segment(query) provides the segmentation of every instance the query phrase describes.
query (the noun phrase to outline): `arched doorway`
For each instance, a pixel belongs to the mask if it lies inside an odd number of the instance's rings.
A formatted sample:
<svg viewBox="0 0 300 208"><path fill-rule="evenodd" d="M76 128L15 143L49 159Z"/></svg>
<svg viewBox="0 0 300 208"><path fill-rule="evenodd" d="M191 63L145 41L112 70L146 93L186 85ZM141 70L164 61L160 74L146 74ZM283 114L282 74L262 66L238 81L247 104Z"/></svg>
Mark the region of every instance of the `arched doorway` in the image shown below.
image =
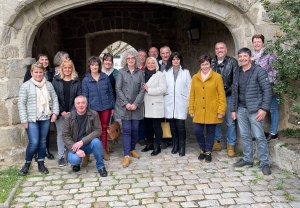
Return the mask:
<svg viewBox="0 0 300 208"><path fill-rule="evenodd" d="M2 80L1 85L2 91L0 96L3 106L0 110L3 116L0 120L0 141L6 145L0 148L1 158L9 158L13 161L21 159L27 139L24 129L20 127L17 106L17 94L27 66L34 62L34 57L45 48L51 58L59 50L66 50L74 61L80 73L84 72L86 58L88 49L87 40L91 37L90 42L97 38L102 39L97 34L104 31L108 34L119 34L123 31L133 35L138 31L145 39L145 46L156 46L169 45L173 51L181 51L188 68L192 71L196 71L198 67L195 60L200 54L207 53L213 54L213 46L216 41L225 41L229 47L229 55L235 55L236 50L242 46L250 46L250 36L256 31L264 32L270 37L270 28L262 24L254 27L254 23L261 21L254 14L261 14L261 6L259 1L232 3L226 0L221 0L217 2L206 0L176 1L148 0L146 4L144 0L130 1L122 1L96 0L92 1L78 0L70 1L50 0L46 1L30 0L8 5L4 4L3 7L6 12L0 24L2 31L0 46L1 76ZM200 43L196 46L190 44L186 32L193 15L202 25L202 37ZM114 37L107 35L106 39ZM40 39L35 42L36 36Z"/></svg>

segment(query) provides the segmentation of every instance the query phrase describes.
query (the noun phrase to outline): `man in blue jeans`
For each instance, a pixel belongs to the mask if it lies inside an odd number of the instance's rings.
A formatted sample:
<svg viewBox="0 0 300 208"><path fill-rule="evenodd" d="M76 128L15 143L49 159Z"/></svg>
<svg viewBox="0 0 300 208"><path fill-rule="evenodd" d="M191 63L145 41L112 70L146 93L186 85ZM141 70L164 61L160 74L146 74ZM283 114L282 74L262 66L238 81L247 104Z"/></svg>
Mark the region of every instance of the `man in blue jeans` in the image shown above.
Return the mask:
<svg viewBox="0 0 300 208"><path fill-rule="evenodd" d="M99 116L97 112L87 108L88 104L86 97L81 95L76 97L74 103L76 110L72 110L69 114L66 115L63 124L63 129L62 133L63 139L65 146L68 151L68 161L72 166L73 172L77 172L80 171L80 164L85 155L93 153L96 160L96 167L101 177L106 177L107 173L103 159L103 148L101 142L99 138L102 132L100 122Z"/></svg>
<svg viewBox="0 0 300 208"><path fill-rule="evenodd" d="M235 167L241 167L247 165L253 165L253 145L251 131L252 129L257 142L258 155L262 169L262 174L267 175L271 174L269 158L269 153L267 141L265 138L264 129L264 119L268 110L270 110L272 94L272 89L266 71L260 66L255 64L251 64L250 57L251 59L251 50L247 48L241 48L238 52L238 60L241 66L235 75L232 87L232 97L230 109L232 113L232 118L237 120L243 144L243 153L244 155L242 159L234 164Z"/></svg>
<svg viewBox="0 0 300 208"><path fill-rule="evenodd" d="M218 42L215 46L215 52L216 56L212 60L211 66L214 71L222 75L223 82L224 86L224 90L226 95L226 111L225 118L227 129L226 133L227 143L227 153L229 157L234 157L235 153L234 149L236 138L236 126L235 122L231 117L230 105L231 99L232 90L231 86L233 82L234 75L238 69L238 63L236 59L227 55L227 48L224 42ZM221 146L220 142L222 135L221 124L216 124L214 143L212 151L221 151Z"/></svg>

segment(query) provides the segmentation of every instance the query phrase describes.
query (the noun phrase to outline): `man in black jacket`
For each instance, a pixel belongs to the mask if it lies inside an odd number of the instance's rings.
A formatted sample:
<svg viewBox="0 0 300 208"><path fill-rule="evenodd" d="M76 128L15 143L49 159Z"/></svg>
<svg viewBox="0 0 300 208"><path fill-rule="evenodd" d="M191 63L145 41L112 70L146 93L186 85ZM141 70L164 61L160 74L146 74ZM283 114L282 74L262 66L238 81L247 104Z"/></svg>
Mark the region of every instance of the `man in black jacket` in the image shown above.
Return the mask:
<svg viewBox="0 0 300 208"><path fill-rule="evenodd" d="M227 55L227 48L224 42L218 42L215 46L215 52L216 56L213 58L211 68L216 72L222 75L225 93L226 93L226 101L227 105L225 117L227 128L226 136L227 140L227 153L230 158L235 156L234 148L236 139L236 132L235 121L231 117L230 105L232 89L231 88L233 82L233 78L235 73L238 68L238 63L236 59ZM213 147L213 151L220 151L221 149L220 141L222 136L221 124L217 124L215 132L215 141Z"/></svg>
<svg viewBox="0 0 300 208"><path fill-rule="evenodd" d="M270 175L271 173L269 159L269 153L267 141L265 138L264 129L264 119L271 106L272 90L266 70L255 64L251 64L250 57L251 59L251 50L247 48L243 48L238 51L238 60L241 66L236 74L235 74L232 87L232 97L230 109L232 113L232 118L237 120L243 144L243 158L233 165L236 167L241 167L247 165L253 165L253 145L251 131L252 130L256 139L257 145L258 155L262 169L262 173L265 175Z"/></svg>

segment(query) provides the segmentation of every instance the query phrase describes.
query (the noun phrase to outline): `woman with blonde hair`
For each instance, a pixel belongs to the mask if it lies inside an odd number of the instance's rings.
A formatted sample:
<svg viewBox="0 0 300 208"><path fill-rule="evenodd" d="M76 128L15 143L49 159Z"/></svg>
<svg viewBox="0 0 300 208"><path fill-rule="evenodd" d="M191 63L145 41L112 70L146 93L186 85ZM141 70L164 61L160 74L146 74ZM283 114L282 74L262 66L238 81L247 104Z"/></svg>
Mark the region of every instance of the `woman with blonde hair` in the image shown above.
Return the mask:
<svg viewBox="0 0 300 208"><path fill-rule="evenodd" d="M145 82L144 86L145 92L144 100L145 106L145 124L146 136L148 143L146 147L141 152L146 152L153 149L151 156L158 155L161 151L160 145L162 138L162 134L163 134L161 125L161 121L164 116L164 93L166 92L167 88L165 75L159 71L159 67L157 61L154 57L148 57L145 63ZM155 134L155 139L153 138Z"/></svg>
<svg viewBox="0 0 300 208"><path fill-rule="evenodd" d="M38 151L38 156L37 160L38 166L38 170L43 174L48 174L49 172L47 168L45 167L44 162L46 151L46 139L50 125L50 122L55 122L57 118L59 111L58 101L57 96L53 87L51 83L46 80L45 76L46 69L41 63L37 62L31 66L31 72L32 78L21 85L19 93L18 103L19 113L21 123L26 130L28 137L28 142L25 159L25 163L21 170L19 171L19 175L23 175L23 176L27 174L34 154Z"/></svg>
<svg viewBox="0 0 300 208"><path fill-rule="evenodd" d="M58 159L58 166L61 167L66 165L64 157L64 152L65 152L63 139L62 138L62 127L65 116L69 113L74 109L74 101L77 96L81 94L81 83L79 79L73 63L71 60L64 60L60 66L60 71L59 75L54 77L52 84L58 96L59 108L59 118L55 121L57 131L57 135Z"/></svg>
<svg viewBox="0 0 300 208"><path fill-rule="evenodd" d="M135 150L136 142L137 142L139 122L144 116L144 92L145 94L144 85L144 77L143 72L139 69L140 63L140 59L138 53L134 50L126 50L122 55L122 59L121 64L123 68L119 70L116 82L116 94L117 96L115 109L116 113L115 117L116 117L122 120L123 137L123 144L124 156L123 167L128 167L130 163L130 156L137 158L140 158L139 154Z"/></svg>

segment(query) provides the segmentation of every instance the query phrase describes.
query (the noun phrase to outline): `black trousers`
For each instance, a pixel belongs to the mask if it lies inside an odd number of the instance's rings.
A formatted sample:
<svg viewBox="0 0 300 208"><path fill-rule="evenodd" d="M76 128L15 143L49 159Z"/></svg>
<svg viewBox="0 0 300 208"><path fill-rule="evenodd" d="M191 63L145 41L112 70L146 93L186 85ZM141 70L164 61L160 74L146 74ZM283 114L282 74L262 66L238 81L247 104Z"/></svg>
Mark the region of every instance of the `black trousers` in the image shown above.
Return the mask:
<svg viewBox="0 0 300 208"><path fill-rule="evenodd" d="M146 137L149 145L154 143L157 145L159 145L161 143L162 137L163 132L162 131L161 123L162 119L160 118L144 118L145 124ZM154 133L155 135L155 140L154 137Z"/></svg>

